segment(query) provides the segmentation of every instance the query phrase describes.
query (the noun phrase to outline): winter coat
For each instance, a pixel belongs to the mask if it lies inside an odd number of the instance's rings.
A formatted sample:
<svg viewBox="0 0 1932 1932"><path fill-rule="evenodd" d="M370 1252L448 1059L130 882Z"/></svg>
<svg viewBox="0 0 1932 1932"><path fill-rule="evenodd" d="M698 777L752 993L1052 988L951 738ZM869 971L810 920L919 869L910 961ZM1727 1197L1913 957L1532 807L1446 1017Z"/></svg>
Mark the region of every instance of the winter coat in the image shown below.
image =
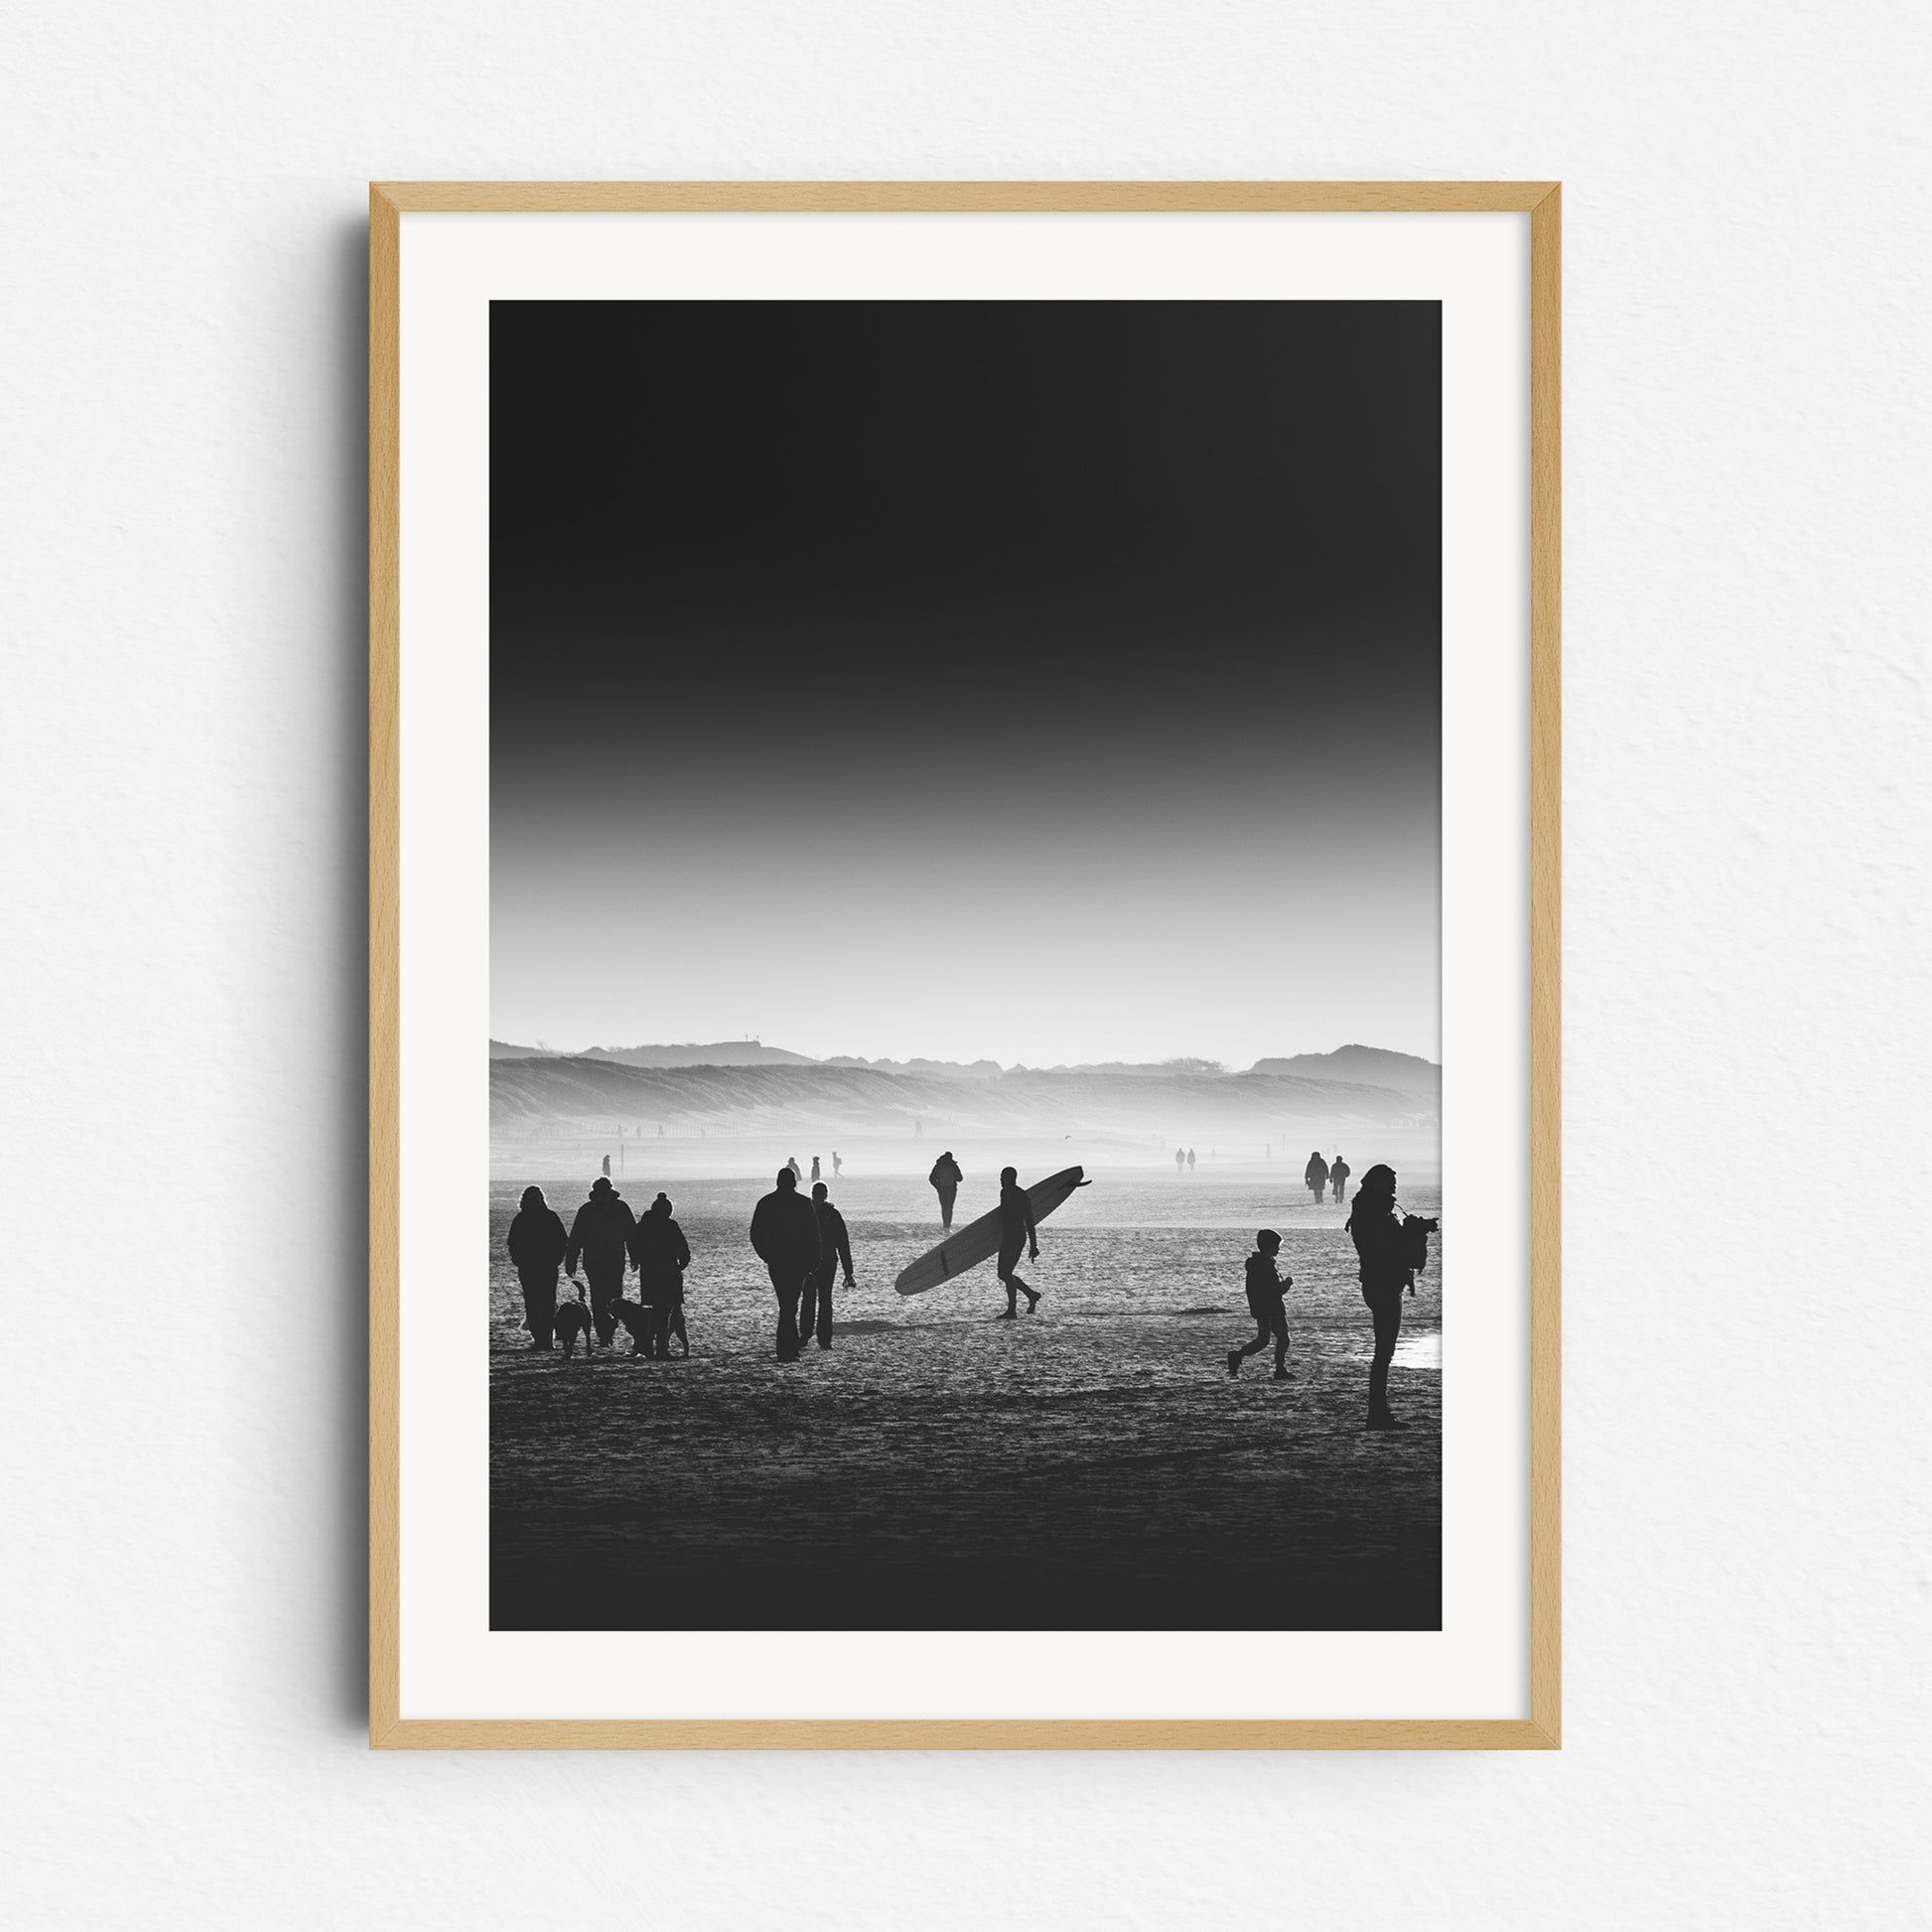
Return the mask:
<svg viewBox="0 0 1932 1932"><path fill-rule="evenodd" d="M573 1274L581 1257L588 1269L621 1273L626 1266L629 1240L636 1224L632 1211L616 1191L592 1196L579 1207L573 1222L564 1259L565 1271Z"/></svg>
<svg viewBox="0 0 1932 1932"><path fill-rule="evenodd" d="M787 1270L816 1268L821 1258L819 1227L812 1201L793 1189L777 1189L758 1201L750 1228L751 1245L767 1266Z"/></svg>
<svg viewBox="0 0 1932 1932"><path fill-rule="evenodd" d="M547 1207L519 1211L510 1224L507 1234L507 1250L513 1265L520 1271L555 1271L563 1260L567 1245L566 1231L560 1217Z"/></svg>

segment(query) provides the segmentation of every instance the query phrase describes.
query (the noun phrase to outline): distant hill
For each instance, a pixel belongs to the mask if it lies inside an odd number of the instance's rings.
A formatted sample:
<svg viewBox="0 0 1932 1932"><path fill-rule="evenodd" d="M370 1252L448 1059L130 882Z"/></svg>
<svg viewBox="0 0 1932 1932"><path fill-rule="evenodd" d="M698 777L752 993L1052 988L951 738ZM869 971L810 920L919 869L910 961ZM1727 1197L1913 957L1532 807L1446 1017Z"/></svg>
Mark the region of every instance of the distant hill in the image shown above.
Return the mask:
<svg viewBox="0 0 1932 1932"><path fill-rule="evenodd" d="M805 1065L818 1064L808 1056L773 1047L764 1047L757 1038L705 1043L642 1044L623 1048L588 1047L580 1057L600 1059L640 1067L739 1066L761 1065Z"/></svg>
<svg viewBox="0 0 1932 1932"><path fill-rule="evenodd" d="M1386 1087L1409 1093L1441 1094L1441 1066L1418 1056L1350 1043L1325 1054L1307 1053L1285 1058L1268 1058L1257 1061L1251 1071L1257 1074L1333 1079L1350 1083Z"/></svg>
<svg viewBox="0 0 1932 1932"><path fill-rule="evenodd" d="M491 1038L488 1043L490 1059L536 1057L545 1056L546 1048L513 1044Z"/></svg>
<svg viewBox="0 0 1932 1932"><path fill-rule="evenodd" d="M1142 1073L1011 1070L998 1079L976 1080L805 1062L737 1065L634 1066L601 1055L493 1059L490 1066L491 1128L515 1134L570 1121L600 1132L619 1122L680 1134L702 1127L740 1132L901 1134L919 1119L928 1138L1019 1133L1053 1137L1082 1132L1262 1141L1311 1130L1313 1138L1431 1118L1433 1105L1419 1096L1368 1084L1277 1074Z"/></svg>
<svg viewBox="0 0 1932 1932"><path fill-rule="evenodd" d="M869 1060L859 1056L833 1055L818 1063L833 1067L863 1068L897 1074L900 1073L945 1078L982 1080L998 1078L1004 1070L999 1062L987 1058L967 1063L920 1058L898 1061L884 1058Z"/></svg>

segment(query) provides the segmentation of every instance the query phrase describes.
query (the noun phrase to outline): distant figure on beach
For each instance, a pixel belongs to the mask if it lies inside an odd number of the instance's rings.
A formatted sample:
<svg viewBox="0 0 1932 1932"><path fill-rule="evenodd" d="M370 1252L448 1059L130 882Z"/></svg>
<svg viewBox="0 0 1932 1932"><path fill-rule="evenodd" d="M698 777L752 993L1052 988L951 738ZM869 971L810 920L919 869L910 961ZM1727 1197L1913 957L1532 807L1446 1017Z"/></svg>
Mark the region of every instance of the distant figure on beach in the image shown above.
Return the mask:
<svg viewBox="0 0 1932 1932"><path fill-rule="evenodd" d="M1249 1308L1258 1327L1254 1339L1228 1353L1227 1360L1229 1377L1237 1376L1243 1359L1266 1348L1272 1340L1275 1344L1274 1381L1291 1380L1286 1364L1289 1344L1284 1299L1285 1291L1293 1285L1293 1277L1278 1279L1275 1260L1281 1246L1281 1235L1273 1229L1261 1229L1256 1236L1256 1250L1246 1260L1246 1292Z"/></svg>
<svg viewBox="0 0 1932 1932"><path fill-rule="evenodd" d="M1035 1261L1039 1258L1035 1223L1030 1198L1017 1182L1017 1170L1009 1166L1001 1173L1001 1243L997 1265L998 1277L1007 1290L1008 1306L1001 1319L1017 1317L1017 1294L1024 1293L1028 1298L1028 1313L1034 1312L1041 1296L1015 1273L1024 1243L1030 1251L1029 1258Z"/></svg>
<svg viewBox="0 0 1932 1932"><path fill-rule="evenodd" d="M590 1194L574 1218L564 1257L565 1272L574 1275L580 1257L589 1281L591 1310L599 1346L609 1348L618 1321L612 1308L621 1299L628 1260L628 1244L635 1225L634 1215L606 1174L594 1180Z"/></svg>
<svg viewBox="0 0 1932 1932"><path fill-rule="evenodd" d="M803 1178L802 1171L795 1157L791 1157L785 1165L793 1177L794 1184L800 1183Z"/></svg>
<svg viewBox="0 0 1932 1932"><path fill-rule="evenodd" d="M1372 1313L1374 1348L1370 1372L1368 1429L1376 1431L1406 1428L1391 1412L1387 1400L1388 1373L1399 1336L1404 1291L1414 1297L1414 1271L1426 1253L1426 1234L1435 1231L1435 1221L1400 1218L1395 1201L1396 1174L1388 1166L1377 1164L1363 1174L1346 1227L1357 1251L1363 1300Z"/></svg>
<svg viewBox="0 0 1932 1932"><path fill-rule="evenodd" d="M942 1154L929 1172L928 1180L938 1195L943 1227L950 1231L957 1189L965 1177L951 1152Z"/></svg>
<svg viewBox="0 0 1932 1932"><path fill-rule="evenodd" d="M651 1314L651 1323L638 1352L656 1359L670 1359L669 1335L676 1332L688 1360L689 1348L683 1313L683 1272L691 1263L691 1252L680 1227L672 1217L673 1203L661 1190L634 1228L629 1246L638 1271L638 1301Z"/></svg>
<svg viewBox="0 0 1932 1932"><path fill-rule="evenodd" d="M807 1276L819 1265L821 1254L817 1219L812 1203L797 1192L798 1174L790 1164L777 1173L775 1190L758 1201L750 1227L750 1244L765 1263L778 1305L776 1354L781 1363L797 1361L801 1348L797 1314Z"/></svg>
<svg viewBox="0 0 1932 1932"><path fill-rule="evenodd" d="M1324 1197L1328 1176L1328 1166L1316 1150L1311 1154L1305 1172L1305 1181L1311 1193L1316 1204L1320 1204Z"/></svg>
<svg viewBox="0 0 1932 1932"><path fill-rule="evenodd" d="M818 1177L818 1157L815 1153L812 1157L812 1177L815 1181Z"/></svg>
<svg viewBox="0 0 1932 1932"><path fill-rule="evenodd" d="M1190 1173L1196 1169L1196 1153L1190 1146L1186 1154L1187 1167Z"/></svg>
<svg viewBox="0 0 1932 1932"><path fill-rule="evenodd" d="M832 1290L839 1265L843 1263L845 1287L856 1286L847 1226L842 1215L830 1201L825 1183L819 1180L812 1188L812 1205L816 1217L821 1255L816 1269L806 1279L799 1320L801 1344L814 1334L822 1350L832 1347Z"/></svg>
<svg viewBox="0 0 1932 1932"><path fill-rule="evenodd" d="M842 1159L835 1149L831 1156L834 1178L838 1177L842 1170Z"/></svg>
<svg viewBox="0 0 1932 1932"><path fill-rule="evenodd" d="M1178 1176L1184 1170L1186 1157L1184 1149L1177 1147L1174 1156L1174 1163Z"/></svg>
<svg viewBox="0 0 1932 1932"><path fill-rule="evenodd" d="M1331 1200L1338 1205L1345 1199L1345 1185L1351 1171L1338 1151L1328 1170Z"/></svg>
<svg viewBox="0 0 1932 1932"><path fill-rule="evenodd" d="M523 1189L518 1211L507 1231L507 1251L519 1278L525 1310L525 1325L531 1336L531 1348L547 1351L552 1348L559 1273L569 1241L560 1217L548 1207L542 1188L532 1185Z"/></svg>

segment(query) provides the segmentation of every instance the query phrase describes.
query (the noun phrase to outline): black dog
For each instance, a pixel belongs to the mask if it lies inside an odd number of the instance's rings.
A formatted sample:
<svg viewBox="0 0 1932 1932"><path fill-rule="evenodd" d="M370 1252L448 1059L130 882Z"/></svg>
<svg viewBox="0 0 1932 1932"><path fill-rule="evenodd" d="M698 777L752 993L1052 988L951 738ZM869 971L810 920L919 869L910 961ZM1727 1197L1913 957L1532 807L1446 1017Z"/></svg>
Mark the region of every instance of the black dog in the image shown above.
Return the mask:
<svg viewBox="0 0 1932 1932"><path fill-rule="evenodd" d="M621 1299L612 1305L611 1312L632 1338L632 1356L652 1357L663 1346L658 1338L658 1311L651 1305L641 1305Z"/></svg>
<svg viewBox="0 0 1932 1932"><path fill-rule="evenodd" d="M563 1353L566 1359L572 1357L579 1335L584 1338L587 1356L592 1353L593 1317L584 1298L584 1289L578 1286L576 1303L563 1303L557 1310L554 1324L554 1334L563 1343Z"/></svg>

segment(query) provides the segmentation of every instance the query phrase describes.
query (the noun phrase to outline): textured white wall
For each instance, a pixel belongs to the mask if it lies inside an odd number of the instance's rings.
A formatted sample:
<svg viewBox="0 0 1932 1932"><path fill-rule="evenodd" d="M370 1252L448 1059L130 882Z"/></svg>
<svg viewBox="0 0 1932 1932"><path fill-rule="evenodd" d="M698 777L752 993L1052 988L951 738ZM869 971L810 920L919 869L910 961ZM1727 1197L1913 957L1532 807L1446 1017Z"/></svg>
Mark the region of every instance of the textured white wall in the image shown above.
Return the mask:
<svg viewBox="0 0 1932 1932"><path fill-rule="evenodd" d="M496 0L168 6L15 0L0 63L0 505L6 807L0 1159L12 1344L0 1352L0 1437L9 1482L0 1635L0 1880L21 1924L166 1928L1042 1925L1903 1925L1924 1902L1928 1580L1924 949L1928 875L1926 12L1915 5L1210 4L508 5ZM361 1736L363 183L370 176L1560 176L1568 214L1568 1741L1561 1756L703 1758L367 1754Z"/></svg>

